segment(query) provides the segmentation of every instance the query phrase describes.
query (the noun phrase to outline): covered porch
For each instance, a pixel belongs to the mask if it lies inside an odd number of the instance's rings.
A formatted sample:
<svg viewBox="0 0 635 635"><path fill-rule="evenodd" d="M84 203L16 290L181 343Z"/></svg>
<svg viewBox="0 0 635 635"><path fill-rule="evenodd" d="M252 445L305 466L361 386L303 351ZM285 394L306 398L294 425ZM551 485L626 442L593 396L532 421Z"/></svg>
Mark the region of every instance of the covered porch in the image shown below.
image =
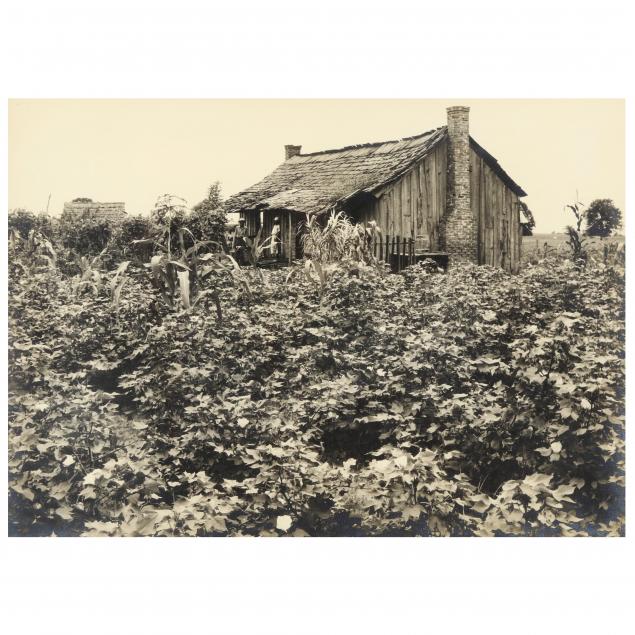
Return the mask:
<svg viewBox="0 0 635 635"><path fill-rule="evenodd" d="M260 231L259 243L268 242L268 247L263 251L262 258L263 264L272 263L290 263L297 259L302 258L303 254L301 235L304 222L304 215L296 211L285 209L256 208L249 210L240 210L240 218L245 220L246 233L248 238L255 241ZM271 245L269 240L277 223L279 230L276 234L276 238Z"/></svg>

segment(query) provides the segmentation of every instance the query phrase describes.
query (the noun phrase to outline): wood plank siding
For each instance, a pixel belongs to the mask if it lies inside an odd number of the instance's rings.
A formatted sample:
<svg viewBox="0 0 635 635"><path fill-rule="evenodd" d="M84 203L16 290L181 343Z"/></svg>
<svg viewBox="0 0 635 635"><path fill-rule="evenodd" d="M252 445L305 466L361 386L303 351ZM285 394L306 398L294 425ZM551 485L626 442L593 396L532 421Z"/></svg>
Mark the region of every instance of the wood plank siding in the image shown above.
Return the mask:
<svg viewBox="0 0 635 635"><path fill-rule="evenodd" d="M471 204L473 212L478 221L478 245L479 263L503 268L514 273L518 272L520 263L522 234L519 199L475 151L471 149Z"/></svg>
<svg viewBox="0 0 635 635"><path fill-rule="evenodd" d="M376 220L384 236L414 239L416 251L443 251L441 223L446 209L447 163L447 142L440 144L399 179L377 192L375 202L355 209L351 214L356 222L365 223ZM479 263L503 268L514 273L519 270L522 235L520 220L519 198L499 177L475 151L471 148L471 207L478 224L478 251Z"/></svg>
<svg viewBox="0 0 635 635"><path fill-rule="evenodd" d="M398 180L378 192L374 203L356 210L353 215L356 221L366 223L372 220L376 221L384 235L415 239L415 249L420 250L440 250L439 224L445 209L447 166L447 156L446 143L441 143Z"/></svg>

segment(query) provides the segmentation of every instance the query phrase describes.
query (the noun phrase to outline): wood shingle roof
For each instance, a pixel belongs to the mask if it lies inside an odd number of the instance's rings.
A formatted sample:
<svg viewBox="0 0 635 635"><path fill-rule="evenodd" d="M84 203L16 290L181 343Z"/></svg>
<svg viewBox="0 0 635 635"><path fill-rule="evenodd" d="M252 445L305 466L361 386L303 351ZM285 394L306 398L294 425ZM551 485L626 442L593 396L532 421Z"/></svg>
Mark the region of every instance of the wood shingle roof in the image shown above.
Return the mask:
<svg viewBox="0 0 635 635"><path fill-rule="evenodd" d="M225 203L226 212L266 209L273 210L288 210L300 213L317 213L355 195L371 195L386 185L398 179L447 137L447 130L445 126L408 138L346 147L342 148L292 156L261 181L231 197ZM503 173L508 182L524 194L491 156L487 156L493 163L492 168ZM479 145L477 149L487 154Z"/></svg>

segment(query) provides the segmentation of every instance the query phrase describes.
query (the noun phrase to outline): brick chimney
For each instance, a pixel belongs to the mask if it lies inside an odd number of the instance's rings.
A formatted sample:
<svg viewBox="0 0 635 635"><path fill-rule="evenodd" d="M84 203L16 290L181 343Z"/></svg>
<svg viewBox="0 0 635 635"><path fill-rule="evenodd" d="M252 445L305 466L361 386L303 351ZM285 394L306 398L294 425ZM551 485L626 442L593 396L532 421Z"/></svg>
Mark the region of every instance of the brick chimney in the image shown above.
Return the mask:
<svg viewBox="0 0 635 635"><path fill-rule="evenodd" d="M444 230L445 248L448 252L450 264L460 262L478 263L478 228L471 207L470 151L469 138L469 107L455 106L447 108L448 154L448 173Z"/></svg>
<svg viewBox="0 0 635 635"><path fill-rule="evenodd" d="M285 145L285 160L287 160L295 156L300 154L302 146L300 145Z"/></svg>

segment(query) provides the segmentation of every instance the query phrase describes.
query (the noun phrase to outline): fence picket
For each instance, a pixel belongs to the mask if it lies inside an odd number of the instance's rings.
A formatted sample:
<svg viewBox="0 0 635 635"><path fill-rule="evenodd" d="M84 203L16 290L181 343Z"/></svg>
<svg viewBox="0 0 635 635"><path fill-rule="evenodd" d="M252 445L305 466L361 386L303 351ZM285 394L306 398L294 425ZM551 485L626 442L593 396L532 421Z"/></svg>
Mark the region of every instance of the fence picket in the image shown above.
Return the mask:
<svg viewBox="0 0 635 635"><path fill-rule="evenodd" d="M380 237L379 242L374 244L374 252L375 256L389 264L393 272L400 272L406 267L415 264L416 260L416 240L413 238L385 235L385 241Z"/></svg>

